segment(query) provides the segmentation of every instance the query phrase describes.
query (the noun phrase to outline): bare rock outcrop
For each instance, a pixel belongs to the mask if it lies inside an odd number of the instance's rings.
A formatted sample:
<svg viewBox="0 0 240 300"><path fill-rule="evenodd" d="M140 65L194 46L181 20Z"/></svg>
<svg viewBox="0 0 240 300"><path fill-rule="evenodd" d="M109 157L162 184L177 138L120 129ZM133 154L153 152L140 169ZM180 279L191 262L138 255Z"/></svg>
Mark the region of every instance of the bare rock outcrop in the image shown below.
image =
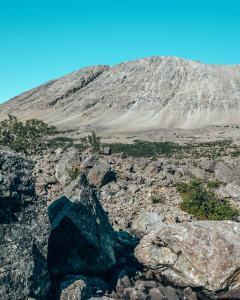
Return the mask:
<svg viewBox="0 0 240 300"><path fill-rule="evenodd" d="M33 165L31 161L27 160L20 155L17 155L10 152L0 152L0 180L1 184L0 195L0 244L1 248L0 253L0 298L5 300L34 298L44 300L47 296L50 284L47 267L47 250L50 227L47 214L47 208L45 199L36 196L34 182L32 176Z"/></svg>
<svg viewBox="0 0 240 300"><path fill-rule="evenodd" d="M196 222L168 225L164 224L158 231L153 231L142 239L135 251L136 257L146 266L161 271L161 274L171 281L179 285L203 288L212 292L220 291L226 289L240 288L240 227L239 223L228 221L196 221Z"/></svg>

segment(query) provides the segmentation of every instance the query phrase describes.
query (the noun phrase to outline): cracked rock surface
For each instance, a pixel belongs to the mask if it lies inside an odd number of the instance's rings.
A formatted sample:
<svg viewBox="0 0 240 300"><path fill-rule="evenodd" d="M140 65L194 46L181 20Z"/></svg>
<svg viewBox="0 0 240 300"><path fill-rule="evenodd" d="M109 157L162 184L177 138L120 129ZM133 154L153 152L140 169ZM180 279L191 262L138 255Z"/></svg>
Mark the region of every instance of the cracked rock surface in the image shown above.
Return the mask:
<svg viewBox="0 0 240 300"><path fill-rule="evenodd" d="M208 290L215 292L216 291L223 290L227 287L231 289L240 287L240 275L239 271L240 261L240 224L235 222L227 221L196 221L191 223L173 224L169 225L163 224L161 229L157 231L153 231L142 239L135 251L136 256L144 265L154 269L161 270L161 274L165 276L171 281L176 282L180 285L187 285L193 287L204 287Z"/></svg>

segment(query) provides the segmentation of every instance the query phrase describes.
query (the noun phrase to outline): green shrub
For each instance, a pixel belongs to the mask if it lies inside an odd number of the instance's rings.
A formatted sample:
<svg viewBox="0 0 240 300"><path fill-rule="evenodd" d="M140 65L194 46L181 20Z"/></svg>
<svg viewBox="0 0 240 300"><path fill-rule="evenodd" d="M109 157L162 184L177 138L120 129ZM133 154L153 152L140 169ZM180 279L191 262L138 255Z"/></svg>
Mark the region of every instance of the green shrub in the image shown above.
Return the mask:
<svg viewBox="0 0 240 300"><path fill-rule="evenodd" d="M94 152L99 152L101 147L101 138L98 136L96 134L93 130L92 133L92 134L87 137L87 140L89 144L90 144L93 149Z"/></svg>
<svg viewBox="0 0 240 300"><path fill-rule="evenodd" d="M202 181L198 180L193 180L188 183L181 183L177 184L177 191L181 194L182 198L181 208L185 211L191 214L199 219L214 220L228 220L228 219L232 220L236 218L239 214L239 210L233 207L227 199L222 198L218 198L216 194L210 189L206 187Z"/></svg>
<svg viewBox="0 0 240 300"><path fill-rule="evenodd" d="M101 146L102 146L101 141L101 137L97 136L95 132L93 131L92 130L91 134L86 137L81 138L81 144L78 145L85 149L90 146L93 150L95 152L100 152Z"/></svg>
<svg viewBox="0 0 240 300"><path fill-rule="evenodd" d="M124 144L120 143L108 144L112 151L112 153L118 153L122 152L128 156L137 157L152 157L156 156L161 155L171 156L179 151L182 148L178 144L170 142L153 142L136 140L131 144Z"/></svg>
<svg viewBox="0 0 240 300"><path fill-rule="evenodd" d="M217 180L211 180L207 182L207 187L210 189L219 188L221 186L221 182Z"/></svg>
<svg viewBox="0 0 240 300"><path fill-rule="evenodd" d="M80 175L81 171L79 166L74 166L67 172L69 173L70 181L70 182L74 180Z"/></svg>
<svg viewBox="0 0 240 300"><path fill-rule="evenodd" d="M48 140L48 145L49 147L54 149L59 148L66 148L74 146L74 139L68 137L58 136L60 137L55 137Z"/></svg>
<svg viewBox="0 0 240 300"><path fill-rule="evenodd" d="M16 151L27 153L31 153L43 141L46 136L52 135L57 133L57 129L53 126L49 126L41 120L34 119L28 120L24 123L17 118L16 116L8 115L8 118L0 122L0 144L6 146L7 146Z"/></svg>

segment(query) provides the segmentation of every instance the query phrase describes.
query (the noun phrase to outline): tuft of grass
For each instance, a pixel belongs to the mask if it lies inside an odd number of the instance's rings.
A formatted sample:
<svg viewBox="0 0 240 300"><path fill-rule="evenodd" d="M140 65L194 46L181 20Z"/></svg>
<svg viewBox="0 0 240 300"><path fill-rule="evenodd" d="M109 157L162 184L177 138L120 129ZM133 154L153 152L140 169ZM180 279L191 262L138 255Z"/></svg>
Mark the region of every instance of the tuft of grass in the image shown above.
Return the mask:
<svg viewBox="0 0 240 300"><path fill-rule="evenodd" d="M231 153L232 158L233 157L239 157L240 155L240 151L238 150L234 151Z"/></svg>
<svg viewBox="0 0 240 300"><path fill-rule="evenodd" d="M213 189L218 188L221 186L221 182L217 180L211 180L207 182L207 186L209 189Z"/></svg>
<svg viewBox="0 0 240 300"><path fill-rule="evenodd" d="M201 220L234 220L240 213L238 209L232 206L228 200L224 198L220 198L213 192L211 188L206 187L201 180L193 180L188 183L177 183L177 190L180 194L182 198L181 209L194 216Z"/></svg>
<svg viewBox="0 0 240 300"><path fill-rule="evenodd" d="M165 202L165 198L163 194L155 194L151 196L151 200L153 204L157 204L158 203L163 204Z"/></svg>

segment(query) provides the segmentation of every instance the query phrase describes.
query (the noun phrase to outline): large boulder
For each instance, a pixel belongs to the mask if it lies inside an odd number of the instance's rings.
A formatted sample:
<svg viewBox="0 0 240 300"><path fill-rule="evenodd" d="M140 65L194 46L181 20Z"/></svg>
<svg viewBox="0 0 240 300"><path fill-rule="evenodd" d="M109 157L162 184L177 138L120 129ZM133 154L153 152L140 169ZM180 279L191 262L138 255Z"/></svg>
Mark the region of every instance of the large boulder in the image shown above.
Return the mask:
<svg viewBox="0 0 240 300"><path fill-rule="evenodd" d="M135 255L144 265L153 269L157 269L169 280L179 285L203 288L210 291L215 292L220 290L238 288L240 287L240 224L232 221L195 221L197 222L167 225L163 224L161 229L154 231L143 237L140 243L135 250Z"/></svg>
<svg viewBox="0 0 240 300"><path fill-rule="evenodd" d="M49 216L52 227L49 242L49 249L48 264L51 276L55 278L60 278L69 274L96 274L107 271L113 267L115 263L115 257L113 247L113 231L105 213L100 204L97 193L91 188L86 179L85 175L82 175L72 182L65 191L64 195L49 206Z"/></svg>
<svg viewBox="0 0 240 300"><path fill-rule="evenodd" d="M1 185L0 194L0 244L1 248L0 255L0 299L8 300L17 299L27 299L31 297L38 299L46 299L49 288L49 280L46 260L47 256L48 235L50 230L47 213L47 208L45 199L37 197L35 193L35 188L32 176L33 165L31 161L27 160L21 156L8 152L0 152L0 181Z"/></svg>
<svg viewBox="0 0 240 300"><path fill-rule="evenodd" d="M64 153L59 153L57 159L58 157L58 161L56 162L55 171L55 177L60 184L65 185L69 184L72 180L71 175L72 169L73 171L76 166L79 166L81 162L81 158L78 150L74 148L70 148L63 152Z"/></svg>

